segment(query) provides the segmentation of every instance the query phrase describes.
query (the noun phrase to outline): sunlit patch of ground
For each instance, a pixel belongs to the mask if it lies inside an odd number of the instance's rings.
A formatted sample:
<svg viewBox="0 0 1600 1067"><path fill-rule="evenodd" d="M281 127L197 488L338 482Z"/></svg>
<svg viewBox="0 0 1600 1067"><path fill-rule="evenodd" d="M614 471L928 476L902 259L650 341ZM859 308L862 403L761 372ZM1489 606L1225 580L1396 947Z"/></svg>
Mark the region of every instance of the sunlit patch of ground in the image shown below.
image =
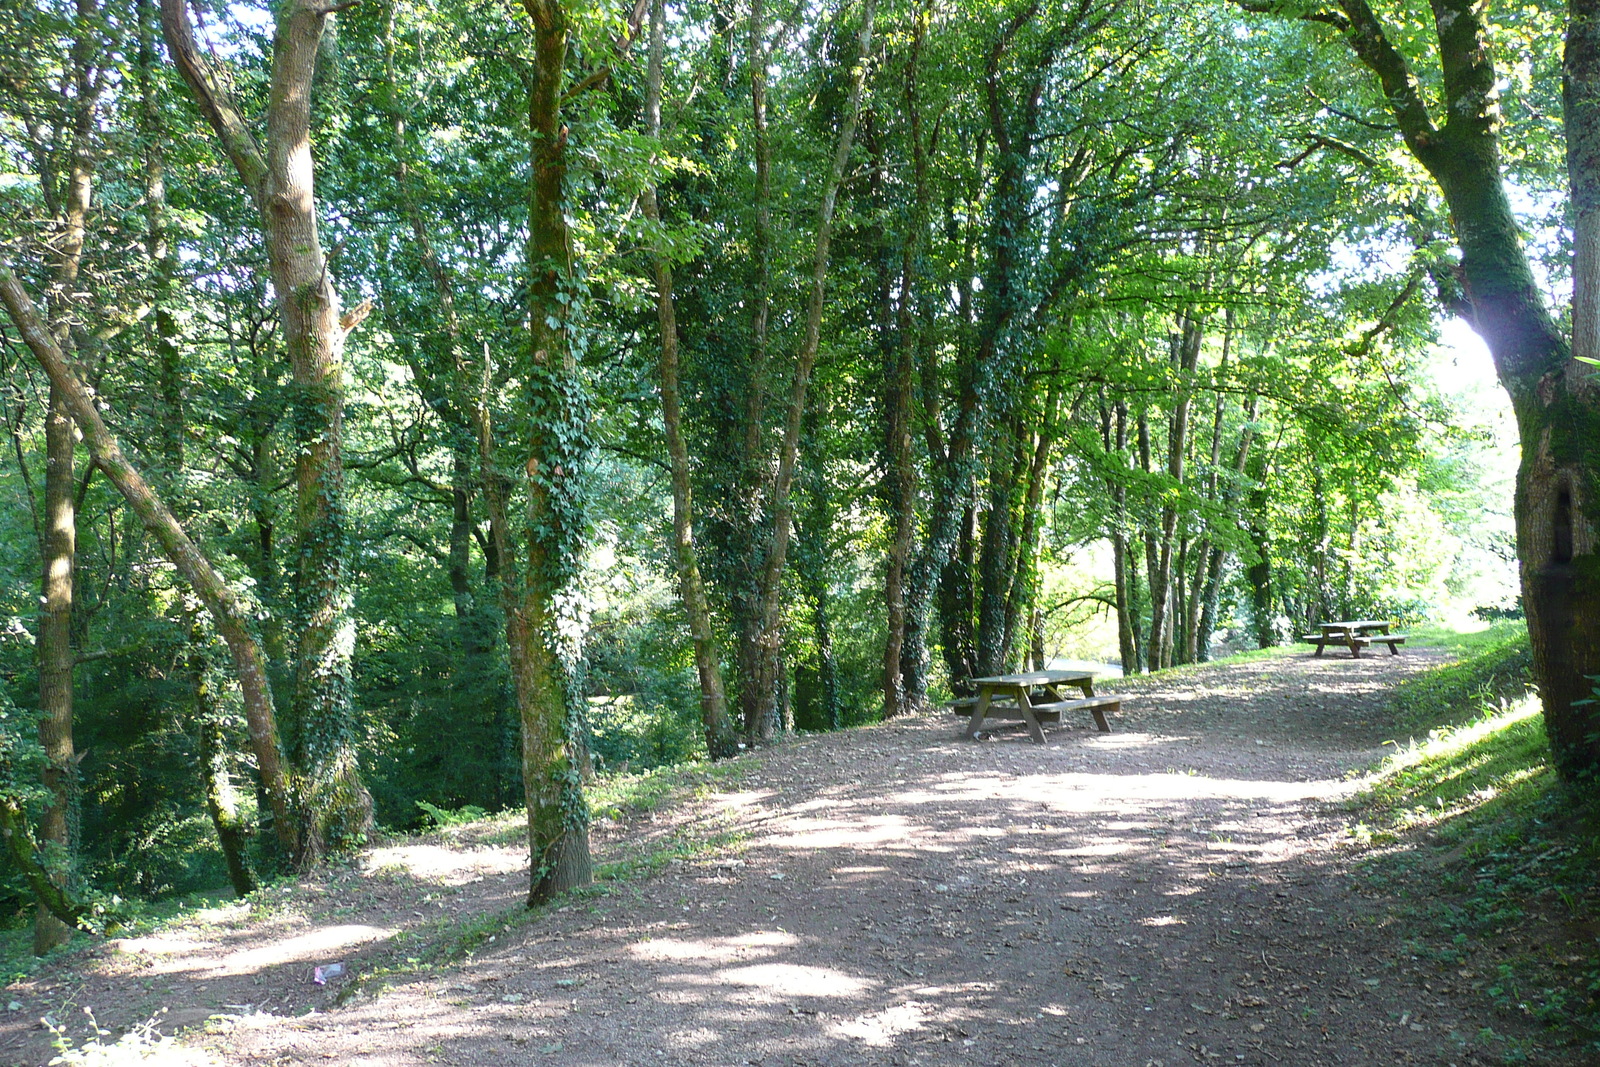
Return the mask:
<svg viewBox="0 0 1600 1067"><path fill-rule="evenodd" d="M366 873L400 871L415 879L445 886L462 886L487 875L508 873L527 867L527 850L507 847L464 849L436 843L398 845L375 848L364 856L362 867Z"/></svg>

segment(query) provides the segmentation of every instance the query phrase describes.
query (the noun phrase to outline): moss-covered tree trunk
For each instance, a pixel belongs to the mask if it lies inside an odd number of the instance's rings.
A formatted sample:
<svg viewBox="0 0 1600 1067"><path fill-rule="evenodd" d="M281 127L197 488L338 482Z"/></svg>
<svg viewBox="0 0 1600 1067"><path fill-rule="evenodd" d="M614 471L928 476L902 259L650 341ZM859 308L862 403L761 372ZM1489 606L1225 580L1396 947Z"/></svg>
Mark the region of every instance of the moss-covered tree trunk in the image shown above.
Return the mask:
<svg viewBox="0 0 1600 1067"><path fill-rule="evenodd" d="M908 658L920 663L926 652L918 643L922 639L909 585L913 541L916 533L918 480L913 454L915 374L921 336L915 302L919 288L920 260L929 211L928 150L924 133L918 81L921 56L930 16L926 8L915 15L904 76L904 95L912 155L913 200L902 238L895 326L886 348L885 375L884 498L889 511L890 531L884 586L887 632L884 656L883 714L886 719L920 710L922 691L907 668Z"/></svg>
<svg viewBox="0 0 1600 1067"><path fill-rule="evenodd" d="M199 759L207 809L223 854L230 883L241 898L253 891L257 884L249 862L248 849L251 827L242 815L232 773L232 748L228 741L227 712L216 698L208 649L210 637L197 619L191 622L187 639L186 666L193 696Z"/></svg>
<svg viewBox="0 0 1600 1067"><path fill-rule="evenodd" d="M1572 356L1594 356L1600 239L1595 209L1600 203L1600 124L1594 111L1600 98L1600 37L1595 0L1571 0L1566 60L1566 122L1578 252L1574 271L1575 350L1559 332L1537 287L1505 189L1499 141L1502 120L1486 6L1479 0L1433 0L1437 58L1442 87L1442 124L1436 122L1409 63L1365 0L1340 0L1338 10L1303 16L1333 27L1377 78L1407 147L1437 183L1449 207L1461 255L1458 271L1444 281L1446 300L1484 337L1515 412L1522 452L1514 506L1521 575L1536 676L1555 759L1567 778L1591 777L1600 767L1600 704L1589 703L1592 676L1600 673L1600 458L1600 395L1589 368Z"/></svg>
<svg viewBox="0 0 1600 1067"><path fill-rule="evenodd" d="M77 761L75 757L73 731L74 691L73 606L76 559L76 506L74 469L76 433L63 391L51 385L46 416L46 454L38 654L40 713L38 732L45 756L44 783L50 798L39 820L39 836L53 880L64 887L73 867ZM45 189L45 201L57 208L54 274L49 294L50 327L57 344L69 355L75 350L73 327L95 168L95 135L102 79L96 69L100 47L100 14L95 0L76 0L77 22L69 71L72 84L69 161L61 197ZM41 902L35 923L33 951L41 955L70 938L71 928Z"/></svg>

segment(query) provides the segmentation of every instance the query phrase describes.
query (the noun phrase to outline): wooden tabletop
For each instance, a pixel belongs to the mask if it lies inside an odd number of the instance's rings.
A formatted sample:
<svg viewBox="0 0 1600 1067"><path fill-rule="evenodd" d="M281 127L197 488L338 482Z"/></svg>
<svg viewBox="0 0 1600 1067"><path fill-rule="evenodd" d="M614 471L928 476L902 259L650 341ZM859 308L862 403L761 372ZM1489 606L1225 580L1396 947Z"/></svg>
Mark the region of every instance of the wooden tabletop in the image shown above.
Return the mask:
<svg viewBox="0 0 1600 1067"><path fill-rule="evenodd" d="M973 678L972 682L979 685L1042 686L1083 681L1094 678L1093 672L1083 671L1058 671L1046 670L1004 675Z"/></svg>

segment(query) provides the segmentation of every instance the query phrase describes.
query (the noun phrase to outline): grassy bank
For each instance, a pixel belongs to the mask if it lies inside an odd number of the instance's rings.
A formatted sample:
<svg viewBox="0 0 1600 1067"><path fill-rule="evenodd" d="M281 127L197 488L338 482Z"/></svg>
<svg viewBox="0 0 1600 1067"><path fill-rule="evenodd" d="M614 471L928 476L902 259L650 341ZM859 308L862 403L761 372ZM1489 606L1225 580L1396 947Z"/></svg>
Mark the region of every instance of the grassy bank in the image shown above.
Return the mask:
<svg viewBox="0 0 1600 1067"><path fill-rule="evenodd" d="M1541 1020L1551 1041L1600 1053L1600 928L1595 918L1600 897L1600 807L1591 796L1560 783L1552 768L1537 700L1527 691L1527 635L1516 626L1438 640L1458 651L1459 661L1405 682L1393 696L1396 734L1414 737L1387 761L1352 805L1351 837L1374 850L1361 868L1371 887L1393 899L1413 956L1436 963L1440 981L1477 988L1500 1010ZM1535 1062L1539 1053L1485 1028L1479 1038L1506 1062Z"/></svg>

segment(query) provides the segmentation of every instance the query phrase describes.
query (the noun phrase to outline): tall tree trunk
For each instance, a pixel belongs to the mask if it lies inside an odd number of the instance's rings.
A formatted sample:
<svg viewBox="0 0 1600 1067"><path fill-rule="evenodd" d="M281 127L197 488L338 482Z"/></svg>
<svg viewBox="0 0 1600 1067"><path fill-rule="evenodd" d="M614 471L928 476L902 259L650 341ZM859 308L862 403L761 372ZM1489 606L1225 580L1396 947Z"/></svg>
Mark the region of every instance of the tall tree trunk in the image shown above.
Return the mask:
<svg viewBox="0 0 1600 1067"><path fill-rule="evenodd" d="M40 715L38 730L46 761L42 779L50 797L39 821L39 835L53 881L65 888L75 860L76 763L73 738L74 652L72 645L74 580L76 560L75 431L63 392L51 384L46 421L45 523L42 541L42 571L38 644ZM56 259L48 306L55 343L69 358L74 348L74 296L79 284L95 166L94 136L101 80L95 68L100 44L100 14L94 0L76 0L77 28L71 51L72 109L70 160L55 243ZM33 948L41 955L70 938L71 930L42 901L36 914Z"/></svg>
<svg viewBox="0 0 1600 1067"><path fill-rule="evenodd" d="M1255 640L1259 649L1277 645L1279 637L1275 623L1271 547L1267 509L1270 497L1266 481L1268 474L1267 457L1265 451L1258 451L1247 467L1250 486L1247 497L1247 530L1255 556L1245 574L1251 591L1251 614Z"/></svg>
<svg viewBox="0 0 1600 1067"><path fill-rule="evenodd" d="M901 242L899 294L894 333L885 372L885 497L889 507L891 529L884 588L887 630L884 658L884 718L890 718L919 710L920 694L908 685L905 666L907 642L921 635L908 620L907 579L916 524L917 475L912 449L916 360L920 336L915 308L919 261L928 212L927 152L925 148L918 85L921 50L929 20L926 7L914 17L909 57L904 70L904 94L912 153L913 203Z"/></svg>
<svg viewBox="0 0 1600 1067"><path fill-rule="evenodd" d="M584 697L577 684L579 651L572 621L561 615L574 596L584 538L583 480L588 458L586 403L570 339L572 302L578 298L564 194L567 132L560 115L569 30L566 11L560 0L523 0L535 35L534 76L528 101L532 175L529 206L529 338L524 370L529 407L535 413L524 470L528 494L527 521L520 538L527 546L527 568L520 595L507 613L508 643L522 724L523 762L532 871L528 901L531 906L592 880L587 808L579 775L586 753ZM510 543L502 543L502 567L511 570Z"/></svg>
<svg viewBox="0 0 1600 1067"><path fill-rule="evenodd" d="M320 243L310 131L311 87L323 30L332 8L305 0L290 0L277 10L264 147L258 146L232 99L196 46L183 0L162 0L162 24L175 61L257 208L291 374L291 413L296 446L296 567L294 573L295 685L290 717L291 759L296 768L299 841L294 853L300 863L314 862L329 849L362 842L371 827L372 801L360 779L350 674L354 643L342 462L343 350L347 335L362 320L370 304L341 317L339 299Z"/></svg>
<svg viewBox="0 0 1600 1067"><path fill-rule="evenodd" d="M1215 628L1219 608L1224 575L1231 552L1220 546L1211 549L1207 565L1205 585L1202 592L1203 604L1199 620L1197 643L1197 660L1203 663L1210 660L1210 641ZM1247 402L1245 412L1245 426L1241 431L1232 466L1233 478L1223 493L1224 514L1237 516L1241 494L1239 487L1244 479L1256 433L1252 427L1256 416L1258 398L1252 395ZM1239 520L1244 520L1247 516L1238 515Z"/></svg>
<svg viewBox="0 0 1600 1067"><path fill-rule="evenodd" d="M1113 584L1115 609L1117 618L1119 658L1124 675L1138 673L1138 650L1135 635L1136 604L1131 582L1129 550L1127 537L1126 486L1123 479L1111 476L1105 480L1112 506L1110 538L1113 556ZM1119 400L1114 407L1107 404L1102 396L1100 411L1102 448L1106 455L1125 459L1128 445L1125 403Z"/></svg>
<svg viewBox="0 0 1600 1067"><path fill-rule="evenodd" d="M1022 429L1020 416L1008 421L1005 434L997 434L991 455L988 508L982 516L976 587L972 592L977 621L976 668L980 676L1005 673L1009 665L1009 648L1006 643L1006 609L1019 522L1016 487L1029 457L1028 436Z"/></svg>
<svg viewBox="0 0 1600 1067"><path fill-rule="evenodd" d="M1202 625L1202 617L1210 600L1206 593L1213 553L1210 531L1206 528L1193 555L1196 561L1187 601L1188 609L1185 625L1184 660L1192 663L1209 659L1208 651L1203 646L1202 629L1207 639L1211 628ZM1219 495L1222 436L1225 411L1225 393L1219 389L1214 399L1213 418L1209 456L1209 471L1206 481L1206 500L1215 503ZM1234 310L1230 305L1224 312L1221 354L1216 376L1219 386L1226 381L1231 359L1234 329Z"/></svg>
<svg viewBox="0 0 1600 1067"><path fill-rule="evenodd" d="M700 691L701 723L709 756L717 760L737 753L736 731L729 720L720 657L694 541L693 512L688 452L682 430L682 404L679 380L679 347L671 261L659 250L654 255L658 320L662 336L658 365L664 433L670 466L673 507L673 542L680 599L684 606L693 646ZM653 0L650 17L650 37L645 111L648 137L659 138L661 134L661 103L665 28L664 0ZM659 228L660 214L654 182L647 184L641 199L644 216Z"/></svg>
<svg viewBox="0 0 1600 1067"><path fill-rule="evenodd" d="M818 352L837 196L851 153L866 77L877 0L864 0L850 93L836 143L831 167L822 189L804 332L796 358L783 439L780 445L771 501L772 531L764 554L760 585L760 638L758 644L757 694L752 717L745 722L746 733L754 742L768 739L775 724L775 697L781 661L781 584L792 525L791 491L797 463L799 439L807 403L807 390Z"/></svg>
<svg viewBox="0 0 1600 1067"><path fill-rule="evenodd" d="M759 532L773 519L771 475L767 465L766 406L770 358L769 335L772 295L772 163L767 101L768 57L765 0L752 0L746 35L746 71L750 86L752 161L755 180L751 219L750 342L744 379L743 447L738 457L741 497L730 504L733 521L730 540L734 565L734 583L729 600L735 636L740 714L744 733L752 739L770 734L773 701L778 697L771 677L764 677L767 658L762 646L769 638L763 624L761 577L768 545L763 543Z"/></svg>
<svg viewBox="0 0 1600 1067"><path fill-rule="evenodd" d="M1191 310L1179 315L1179 334L1173 345L1172 362L1178 374L1178 398L1169 420L1166 471L1175 489L1183 483L1192 387L1191 379L1197 364L1203 338L1202 323ZM1169 502L1164 505L1161 514L1157 557L1149 572L1152 609L1149 645L1152 669L1170 667L1173 636L1171 604L1172 599L1174 534L1178 517L1177 506L1169 493Z"/></svg>
<svg viewBox="0 0 1600 1067"><path fill-rule="evenodd" d="M38 642L40 716L38 730L46 761L42 779L50 798L39 820L38 833L52 880L66 886L76 849L72 834L76 770L73 734L73 652L71 641L76 529L73 460L75 433L62 393L52 385L46 424L45 520L43 543L43 570ZM40 956L70 938L71 929L41 903L36 913L33 949Z"/></svg>
<svg viewBox="0 0 1600 1067"><path fill-rule="evenodd" d="M321 247L313 189L310 135L310 89L326 12L301 1L281 12L274 43L271 99L267 119L264 231L278 311L291 368L291 419L295 441L295 509L293 757L302 777L300 801L305 815L303 857L314 859L329 851L363 843L372 825L372 800L360 779L351 672L355 640L342 452L343 350L347 329Z"/></svg>
<svg viewBox="0 0 1600 1067"><path fill-rule="evenodd" d="M1038 613L1037 596L1037 558L1041 527L1043 497L1055 444L1060 417L1057 410L1061 403L1061 376L1052 377L1043 402L1040 427L1034 437L1032 452L1027 464L1025 489L1021 501L1021 527L1017 540L1017 551L1005 608L1005 648L1015 648L1015 635L1026 616L1028 622L1029 650L1033 652L1031 641L1033 634L1032 617Z"/></svg>

